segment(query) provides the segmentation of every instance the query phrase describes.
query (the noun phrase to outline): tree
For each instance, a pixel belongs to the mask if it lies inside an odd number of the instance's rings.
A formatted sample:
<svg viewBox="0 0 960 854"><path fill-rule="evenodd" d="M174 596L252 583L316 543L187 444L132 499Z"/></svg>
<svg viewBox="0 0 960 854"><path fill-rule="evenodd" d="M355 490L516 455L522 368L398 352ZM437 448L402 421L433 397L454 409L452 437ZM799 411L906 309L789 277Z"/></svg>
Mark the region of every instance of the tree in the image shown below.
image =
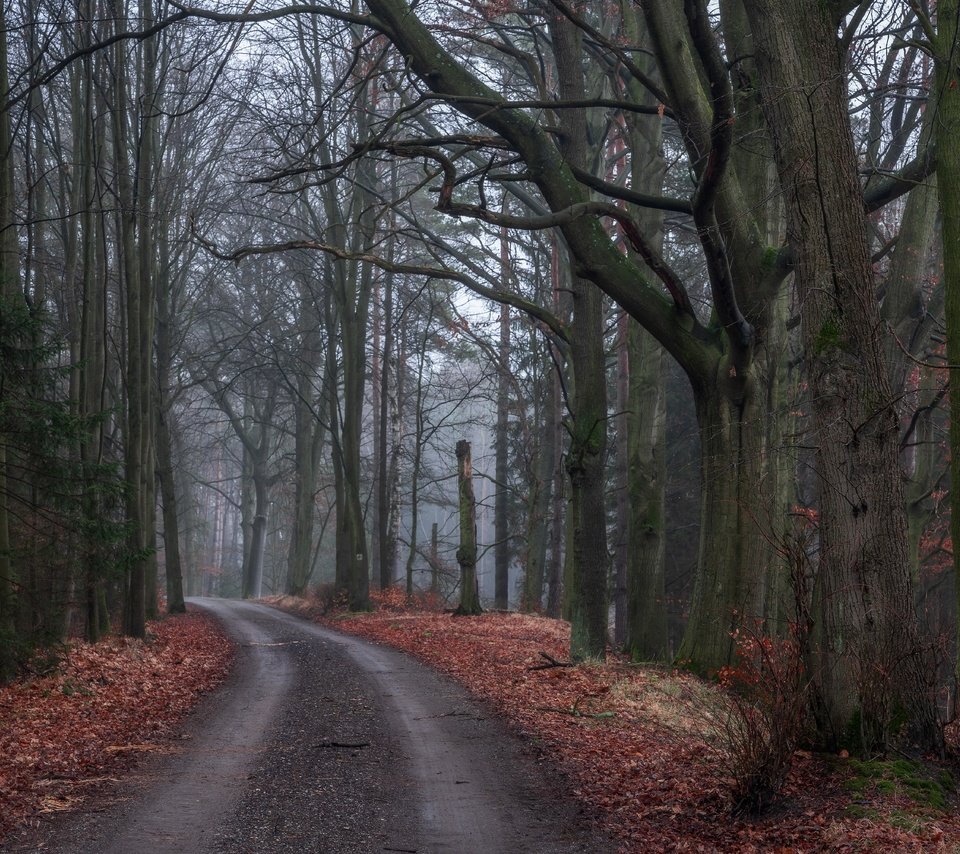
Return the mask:
<svg viewBox="0 0 960 854"><path fill-rule="evenodd" d="M455 613L460 616L481 614L477 585L476 570L477 547L475 499L472 481L473 475L471 450L470 443L465 440L459 440L456 447L456 454L458 466L459 516L460 544L456 554L460 569L460 603Z"/></svg>
<svg viewBox="0 0 960 854"><path fill-rule="evenodd" d="M821 726L836 743L859 716L859 740L868 751L887 745L896 709L909 709L913 735L925 745L935 745L940 738L913 611L902 484L899 466L899 426L885 361L855 153L844 91L845 44L837 35L845 7L818 2L786 3L781 0L755 0L745 3L752 27L763 98L787 210L789 242L794 252L796 279L817 446L817 474L821 514L818 607L820 643L817 679L825 709Z"/></svg>
<svg viewBox="0 0 960 854"><path fill-rule="evenodd" d="M960 392L958 386L960 359L960 135L960 69L957 64L960 53L960 4L955 0L940 0L937 5L937 33L928 19L922 18L927 36L931 41L936 63L936 90L934 102L936 119L937 177L941 218L947 342L947 359L950 366L950 381L951 513L950 530L953 547L955 580L960 574L960 510ZM960 604L960 582L955 581Z"/></svg>

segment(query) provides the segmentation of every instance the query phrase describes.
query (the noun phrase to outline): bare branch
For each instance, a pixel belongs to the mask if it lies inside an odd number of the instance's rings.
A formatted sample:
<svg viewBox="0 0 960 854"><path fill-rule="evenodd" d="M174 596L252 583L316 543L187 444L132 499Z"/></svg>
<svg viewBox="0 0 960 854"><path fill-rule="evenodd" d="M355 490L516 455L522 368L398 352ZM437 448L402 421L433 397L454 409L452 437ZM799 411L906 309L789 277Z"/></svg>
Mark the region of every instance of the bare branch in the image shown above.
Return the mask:
<svg viewBox="0 0 960 854"><path fill-rule="evenodd" d="M293 250L313 250L323 252L340 260L368 263L385 271L403 275L424 276L428 278L458 282L480 296L498 303L505 303L526 313L546 326L565 343L569 343L569 335L565 325L554 315L538 304L512 293L488 287L459 271L393 262L368 253L350 251L334 245L312 240L297 240L271 244L249 245L227 252L220 251L216 244L199 236L194 228L193 237L211 254L218 259L237 263L245 258L258 255L275 254Z"/></svg>

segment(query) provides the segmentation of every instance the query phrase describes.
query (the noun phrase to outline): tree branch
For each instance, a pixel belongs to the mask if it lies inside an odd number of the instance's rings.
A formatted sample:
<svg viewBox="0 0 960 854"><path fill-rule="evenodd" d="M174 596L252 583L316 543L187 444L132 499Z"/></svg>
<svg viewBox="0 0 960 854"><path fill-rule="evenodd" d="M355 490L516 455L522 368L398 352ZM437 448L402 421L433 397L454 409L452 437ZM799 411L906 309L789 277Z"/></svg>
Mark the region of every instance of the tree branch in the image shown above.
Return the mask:
<svg viewBox="0 0 960 854"><path fill-rule="evenodd" d="M935 172L936 166L936 153L934 147L928 146L898 172L884 175L875 181L869 181L864 192L864 203L867 212L873 212L907 193Z"/></svg>
<svg viewBox="0 0 960 854"><path fill-rule="evenodd" d="M368 263L385 271L403 275L422 276L435 279L458 282L477 294L498 303L505 303L528 314L545 325L565 343L569 344L569 334L565 325L554 315L541 306L516 294L487 287L461 272L425 266L390 262L373 254L351 251L319 241L307 240L296 240L273 244L248 245L229 252L223 252L212 242L203 238L193 228L192 235L208 252L218 259L237 263L246 257L280 253L292 250L311 250L320 251L340 260Z"/></svg>

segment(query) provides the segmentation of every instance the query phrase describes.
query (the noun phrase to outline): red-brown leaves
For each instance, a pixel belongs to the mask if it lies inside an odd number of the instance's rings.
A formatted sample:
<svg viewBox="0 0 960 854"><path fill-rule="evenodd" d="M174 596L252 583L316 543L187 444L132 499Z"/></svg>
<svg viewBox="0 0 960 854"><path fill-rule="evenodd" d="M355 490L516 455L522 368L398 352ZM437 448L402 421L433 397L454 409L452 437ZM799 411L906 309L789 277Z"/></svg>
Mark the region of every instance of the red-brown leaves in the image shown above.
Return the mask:
<svg viewBox="0 0 960 854"><path fill-rule="evenodd" d="M848 775L843 764L798 751L779 803L760 819L730 818L730 780L725 777L720 740L712 738L708 712L715 687L682 673L636 666L612 659L608 664L529 670L544 661L541 650L560 661L568 656L569 626L559 621L516 614L488 614L478 617L452 619L448 614L400 612L393 601L390 612L343 616L327 621L332 627L404 649L465 685L476 696L491 702L516 730L530 738L541 752L561 765L574 795L591 806L602 823L627 852L654 851L939 851L960 844L960 820L951 815L930 813L906 829L897 826L897 804L879 797L865 808L859 795L855 806L844 782Z"/></svg>
<svg viewBox="0 0 960 854"><path fill-rule="evenodd" d="M0 687L0 837L31 812L73 806L82 796L81 781L101 777L128 763L140 752L158 749L157 741L196 703L201 693L222 682L232 657L232 647L211 618L198 614L189 614L149 624L151 639L148 643L114 636L98 644L74 643L59 673Z"/></svg>

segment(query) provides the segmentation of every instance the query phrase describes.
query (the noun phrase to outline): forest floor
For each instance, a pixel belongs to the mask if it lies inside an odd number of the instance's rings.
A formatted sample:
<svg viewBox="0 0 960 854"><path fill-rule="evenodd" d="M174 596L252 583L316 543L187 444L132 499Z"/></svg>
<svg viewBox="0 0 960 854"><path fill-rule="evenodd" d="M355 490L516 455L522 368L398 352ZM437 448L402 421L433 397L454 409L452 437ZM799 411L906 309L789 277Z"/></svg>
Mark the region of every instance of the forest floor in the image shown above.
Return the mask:
<svg viewBox="0 0 960 854"><path fill-rule="evenodd" d="M114 780L144 755L165 749L171 733L204 694L224 681L235 651L214 619L199 612L148 623L146 641L113 635L96 644L74 641L65 648L63 659L36 663L39 673L0 688L0 838L25 819L76 809L97 786Z"/></svg>
<svg viewBox="0 0 960 854"><path fill-rule="evenodd" d="M588 805L606 831L621 842L623 851L833 851L960 852L960 825L954 767L899 758L869 761L797 751L779 798L760 817L731 816L731 768L725 739L709 721L714 688L688 674L663 668L637 666L611 655L608 662L536 668L567 659L570 627L561 621L511 612L453 619L449 613L409 609L399 591L379 598L377 611L362 614L330 612L321 599L270 599L271 604L332 627L406 651L464 685L472 695L490 703L516 732L561 767L575 797Z"/></svg>
<svg viewBox="0 0 960 854"><path fill-rule="evenodd" d="M717 688L684 673L665 668L638 666L611 656L607 662L562 666L568 654L569 626L559 621L510 613L455 619L448 613L407 608L400 592L390 592L370 614L328 612L321 599L273 599L271 604L332 628L401 649L456 680L502 719L552 766L560 767L572 795L585 805L601 829L619 841L623 851L891 851L960 851L960 816L951 767L899 758L869 761L797 751L780 798L760 817L732 817L729 752L716 726ZM201 694L222 682L235 650L211 618L195 613L150 624L147 642L112 637L94 646L75 642L58 670L0 688L0 838L12 827L95 805L98 786L117 781L140 758L170 750L169 739ZM288 647L270 642L268 652Z"/></svg>

